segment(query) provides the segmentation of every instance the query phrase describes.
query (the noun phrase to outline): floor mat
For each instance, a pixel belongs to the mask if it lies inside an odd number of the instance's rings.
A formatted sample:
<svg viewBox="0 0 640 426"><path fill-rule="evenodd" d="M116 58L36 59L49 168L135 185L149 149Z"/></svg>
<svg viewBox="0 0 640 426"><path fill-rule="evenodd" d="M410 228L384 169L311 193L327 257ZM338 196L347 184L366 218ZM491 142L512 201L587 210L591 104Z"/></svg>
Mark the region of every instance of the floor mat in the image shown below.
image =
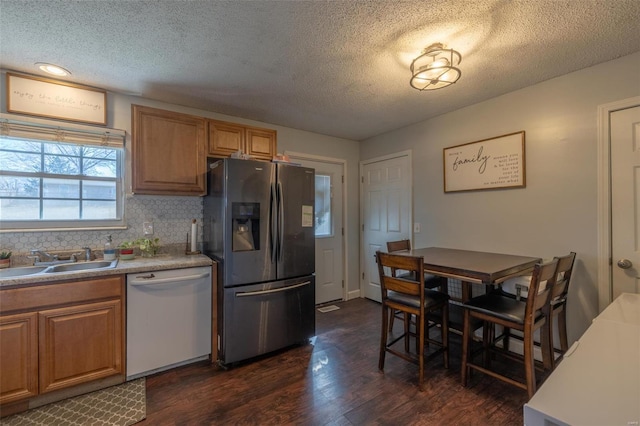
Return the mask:
<svg viewBox="0 0 640 426"><path fill-rule="evenodd" d="M326 313L332 311L338 310L340 309L338 306L334 305L329 305L317 309L318 311L322 313Z"/></svg>
<svg viewBox="0 0 640 426"><path fill-rule="evenodd" d="M3 426L28 426L40 425L44 426L59 425L69 426L102 425L111 425L128 426L143 420L146 416L146 397L145 378L136 380L83 395L67 399L3 418L0 422Z"/></svg>

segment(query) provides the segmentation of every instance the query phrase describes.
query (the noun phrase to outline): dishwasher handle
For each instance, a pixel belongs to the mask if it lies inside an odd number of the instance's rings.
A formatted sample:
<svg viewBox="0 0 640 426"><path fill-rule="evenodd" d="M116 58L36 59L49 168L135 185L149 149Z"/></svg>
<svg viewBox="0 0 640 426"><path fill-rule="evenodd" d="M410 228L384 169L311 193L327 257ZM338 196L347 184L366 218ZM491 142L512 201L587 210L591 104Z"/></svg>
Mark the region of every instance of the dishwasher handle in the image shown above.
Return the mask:
<svg viewBox="0 0 640 426"><path fill-rule="evenodd" d="M205 272L200 274L180 276L176 277L162 278L155 279L155 275L151 274L144 276L139 276L135 278L142 278L140 279L134 279L129 281L129 284L135 286L150 286L170 283L174 284L178 284L184 282L190 281L203 278L211 276L209 272Z"/></svg>
<svg viewBox="0 0 640 426"><path fill-rule="evenodd" d="M247 297L259 295L269 294L281 292L305 286L311 284L311 281L306 281L304 282L289 286L275 289L257 291L247 292L240 292L235 294L236 297Z"/></svg>

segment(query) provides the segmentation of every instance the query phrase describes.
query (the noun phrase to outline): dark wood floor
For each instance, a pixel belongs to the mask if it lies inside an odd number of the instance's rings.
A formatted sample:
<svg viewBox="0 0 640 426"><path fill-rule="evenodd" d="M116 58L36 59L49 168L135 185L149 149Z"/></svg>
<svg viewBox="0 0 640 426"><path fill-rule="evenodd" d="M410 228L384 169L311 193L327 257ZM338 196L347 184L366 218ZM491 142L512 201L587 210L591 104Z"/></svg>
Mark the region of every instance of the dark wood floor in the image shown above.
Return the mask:
<svg viewBox="0 0 640 426"><path fill-rule="evenodd" d="M425 390L420 392L417 386L417 366L388 354L384 374L377 369L380 326L380 305L364 298L336 304L342 309L326 313L317 312L317 337L308 345L298 347L225 371L200 363L147 377L147 419L140 424L160 425L259 424L344 425L380 424L399 425L519 425L523 423L522 407L527 400L526 392L481 374L474 374L467 389L460 385L460 338L453 336L450 370L443 369L442 357L433 358L427 365Z"/></svg>

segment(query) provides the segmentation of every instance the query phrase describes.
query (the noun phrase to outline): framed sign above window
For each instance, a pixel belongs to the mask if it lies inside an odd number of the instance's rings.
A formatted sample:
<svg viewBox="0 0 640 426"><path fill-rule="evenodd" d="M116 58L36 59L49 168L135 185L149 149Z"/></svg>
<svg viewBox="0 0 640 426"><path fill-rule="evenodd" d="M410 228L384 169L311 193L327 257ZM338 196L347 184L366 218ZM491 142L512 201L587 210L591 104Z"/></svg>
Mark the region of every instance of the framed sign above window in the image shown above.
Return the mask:
<svg viewBox="0 0 640 426"><path fill-rule="evenodd" d="M525 131L518 132L447 148L443 150L444 176L444 192L450 192L491 189L525 187L526 183L525 166Z"/></svg>
<svg viewBox="0 0 640 426"><path fill-rule="evenodd" d="M69 83L31 76L6 73L7 112L101 125L106 125L106 91L99 89Z"/></svg>

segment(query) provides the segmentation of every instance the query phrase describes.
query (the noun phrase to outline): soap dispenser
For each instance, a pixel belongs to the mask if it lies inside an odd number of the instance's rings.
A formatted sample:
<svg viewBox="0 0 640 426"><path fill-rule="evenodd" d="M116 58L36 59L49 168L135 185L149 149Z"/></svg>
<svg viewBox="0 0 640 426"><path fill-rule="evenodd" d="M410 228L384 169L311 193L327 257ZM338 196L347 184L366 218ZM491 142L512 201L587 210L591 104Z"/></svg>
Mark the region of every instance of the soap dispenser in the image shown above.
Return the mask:
<svg viewBox="0 0 640 426"><path fill-rule="evenodd" d="M115 260L116 256L116 251L112 243L112 237L113 236L109 235L105 244L104 247L103 256L104 254L104 260L109 261Z"/></svg>

